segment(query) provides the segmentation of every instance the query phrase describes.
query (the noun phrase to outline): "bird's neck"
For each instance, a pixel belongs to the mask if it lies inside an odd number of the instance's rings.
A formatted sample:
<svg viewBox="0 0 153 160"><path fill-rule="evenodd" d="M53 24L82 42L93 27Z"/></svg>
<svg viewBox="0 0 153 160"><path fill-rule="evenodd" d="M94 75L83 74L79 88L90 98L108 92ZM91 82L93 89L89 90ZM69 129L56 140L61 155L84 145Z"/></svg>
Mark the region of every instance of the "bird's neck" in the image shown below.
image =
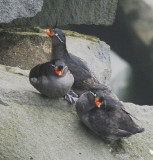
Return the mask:
<svg viewBox="0 0 153 160"><path fill-rule="evenodd" d="M64 58L69 57L66 47L66 45L62 45L56 46L52 45L52 49L51 60L56 59L66 59Z"/></svg>

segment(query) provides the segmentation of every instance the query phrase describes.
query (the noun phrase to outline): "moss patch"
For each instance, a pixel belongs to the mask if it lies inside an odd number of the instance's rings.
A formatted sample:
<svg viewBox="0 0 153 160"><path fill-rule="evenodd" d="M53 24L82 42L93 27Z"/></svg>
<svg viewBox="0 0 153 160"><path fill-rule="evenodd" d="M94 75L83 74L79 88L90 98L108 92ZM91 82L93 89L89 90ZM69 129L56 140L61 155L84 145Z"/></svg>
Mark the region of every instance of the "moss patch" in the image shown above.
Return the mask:
<svg viewBox="0 0 153 160"><path fill-rule="evenodd" d="M46 36L45 31L47 29L43 29L34 27L35 28L8 28L4 29L0 28L0 33L1 31L3 32L7 32L11 33L9 32L13 33L11 32L15 33L14 32L19 34L28 35L32 34L37 35ZM73 31L67 30L63 30L63 32L64 32L66 36L71 36L81 38L95 42L99 42L100 40L99 38L91 36L78 33Z"/></svg>

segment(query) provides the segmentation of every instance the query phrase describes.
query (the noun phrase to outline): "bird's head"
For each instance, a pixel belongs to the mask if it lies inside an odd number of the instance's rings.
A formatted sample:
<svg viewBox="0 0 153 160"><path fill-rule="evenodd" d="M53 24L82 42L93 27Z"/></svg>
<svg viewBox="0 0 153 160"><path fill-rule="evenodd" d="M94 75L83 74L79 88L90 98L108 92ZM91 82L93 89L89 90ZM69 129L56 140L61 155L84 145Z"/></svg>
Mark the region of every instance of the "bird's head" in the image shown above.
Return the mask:
<svg viewBox="0 0 153 160"><path fill-rule="evenodd" d="M51 36L52 42L52 43L54 46L59 45L65 45L66 43L66 41L65 34L62 32L63 31L57 28L53 29L48 29L47 28L46 33L50 38Z"/></svg>
<svg viewBox="0 0 153 160"><path fill-rule="evenodd" d="M54 60L53 62L52 60L51 66L53 67L54 71L54 73L58 76L63 76L67 73L68 69L68 68L64 62L60 60Z"/></svg>
<svg viewBox="0 0 153 160"><path fill-rule="evenodd" d="M105 101L104 100L104 95L102 94L96 94L95 92L89 91L91 93L89 93L91 98L90 99L92 100L92 104L93 102L95 106L99 108L103 106L101 105L104 105Z"/></svg>

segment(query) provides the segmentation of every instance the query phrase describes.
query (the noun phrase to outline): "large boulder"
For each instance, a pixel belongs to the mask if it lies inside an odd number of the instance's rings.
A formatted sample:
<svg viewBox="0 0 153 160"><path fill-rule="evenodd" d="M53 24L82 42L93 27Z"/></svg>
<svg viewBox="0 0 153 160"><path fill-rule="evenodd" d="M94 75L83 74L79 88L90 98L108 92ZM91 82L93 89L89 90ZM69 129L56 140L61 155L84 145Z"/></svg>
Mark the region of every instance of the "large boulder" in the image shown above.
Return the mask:
<svg viewBox="0 0 153 160"><path fill-rule="evenodd" d="M19 67L23 69L30 69L36 65L40 63L43 63L50 60L51 48L52 47L51 43L51 39L45 34L45 30L36 29L34 30L25 30L25 32L20 32L20 29L12 30L1 30L0 39L1 43L0 50L0 63L6 65L17 67ZM95 73L95 76L101 83L109 85L109 82L111 74L110 57L110 48L106 43L101 41L97 38L76 33L77 32L65 31L67 43L67 48L69 52L85 61L85 62L92 72Z"/></svg>
<svg viewBox="0 0 153 160"><path fill-rule="evenodd" d="M16 20L12 22L9 26L13 26L17 27L18 26L22 27L29 26L35 26L48 27L57 25L60 26L70 24L94 24L99 25L97 24L104 25L110 25L113 23L115 16L117 5L118 0L83 0L85 1L79 0L69 0L71 1L63 0L44 0L44 4L41 12L36 15L35 17L31 18L25 18ZM2 7L7 8L8 12L12 13L13 12L14 14L14 10L11 12L7 6ZM13 2L10 3L14 6L16 4ZM31 9L32 5L27 8L27 9ZM19 8L17 8L17 12ZM40 3L39 0L38 3ZM3 14L3 9L2 12ZM20 10L19 13L21 12Z"/></svg>
<svg viewBox="0 0 153 160"><path fill-rule="evenodd" d="M41 11L43 4L43 0L27 0L29 1L25 0L1 0L0 3L0 23L8 23L12 21L13 19L25 17L32 17L36 15L37 13Z"/></svg>
<svg viewBox="0 0 153 160"><path fill-rule="evenodd" d="M153 127L152 123L153 119L153 106L139 106L132 104L125 104L126 109L134 116L135 116L140 120L135 122L137 123L145 128L145 132L128 138L123 139L121 143L117 143L110 145L106 145L102 140L91 133L80 121L76 113L74 105L70 105L61 98L57 100L56 99L52 100L46 97L41 96L30 84L28 79L25 75L30 71L24 71L18 68L13 68L0 65L0 70L0 120L0 159L3 160L9 159L10 160L43 160L41 159L50 160L58 160L62 159L71 160L85 160L94 159L99 160L103 159L108 160L141 160L139 159L150 160L153 158L152 151L153 153Z"/></svg>

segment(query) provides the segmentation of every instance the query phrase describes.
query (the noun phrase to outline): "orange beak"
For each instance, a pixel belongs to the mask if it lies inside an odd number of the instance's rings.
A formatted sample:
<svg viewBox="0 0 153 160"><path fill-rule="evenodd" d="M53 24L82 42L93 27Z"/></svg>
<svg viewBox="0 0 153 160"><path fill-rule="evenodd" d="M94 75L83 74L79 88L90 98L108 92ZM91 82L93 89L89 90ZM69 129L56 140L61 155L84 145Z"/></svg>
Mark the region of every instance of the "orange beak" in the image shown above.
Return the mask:
<svg viewBox="0 0 153 160"><path fill-rule="evenodd" d="M102 103L103 102L99 102L97 97L95 97L95 103L98 108L100 108L100 107Z"/></svg>
<svg viewBox="0 0 153 160"><path fill-rule="evenodd" d="M50 36L54 36L55 35L50 33L50 29L47 29L46 32L46 34Z"/></svg>
<svg viewBox="0 0 153 160"><path fill-rule="evenodd" d="M56 74L60 76L63 74L65 69L61 70L63 71L58 71L55 67L54 69Z"/></svg>

